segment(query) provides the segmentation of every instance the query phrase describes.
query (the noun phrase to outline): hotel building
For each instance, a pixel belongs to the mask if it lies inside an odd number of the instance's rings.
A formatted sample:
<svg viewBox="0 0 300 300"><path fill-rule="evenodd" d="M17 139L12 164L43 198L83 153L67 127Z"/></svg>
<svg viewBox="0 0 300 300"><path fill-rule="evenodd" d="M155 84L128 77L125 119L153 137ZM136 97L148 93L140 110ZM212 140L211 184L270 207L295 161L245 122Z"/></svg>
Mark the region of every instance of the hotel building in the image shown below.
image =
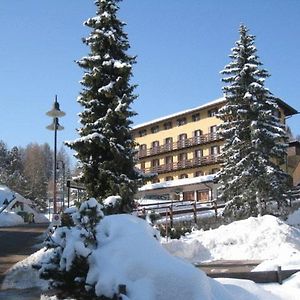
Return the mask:
<svg viewBox="0 0 300 300"><path fill-rule="evenodd" d="M213 182L214 174L218 172L220 168L220 161L219 156L222 149L223 141L217 133L217 126L223 121L216 117L217 110L225 104L225 98L221 98L195 108L180 112L167 116L136 126L132 130L133 136L137 144L138 160L137 167L145 173L157 173L158 175L152 182L141 188L137 196L139 197L173 199L181 199L203 201L207 201L216 198L216 188ZM278 115L283 123L285 123L285 118L298 112L283 101L278 101L279 106Z"/></svg>

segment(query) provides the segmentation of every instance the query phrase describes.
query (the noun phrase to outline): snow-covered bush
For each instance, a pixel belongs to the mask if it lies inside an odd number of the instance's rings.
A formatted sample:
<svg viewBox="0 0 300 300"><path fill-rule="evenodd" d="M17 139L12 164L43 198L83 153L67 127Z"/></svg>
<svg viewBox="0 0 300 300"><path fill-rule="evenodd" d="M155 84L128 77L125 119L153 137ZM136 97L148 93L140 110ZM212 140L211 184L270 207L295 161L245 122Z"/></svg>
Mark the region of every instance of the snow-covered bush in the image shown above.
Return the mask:
<svg viewBox="0 0 300 300"><path fill-rule="evenodd" d="M49 280L51 287L58 289L61 293L75 296L80 298L85 296L85 299L93 299L93 286L86 286L86 279L89 269L89 265L88 258L92 252L97 247L96 230L97 225L103 217L102 206L93 198L82 203L79 209L74 208L66 210L62 218L62 225L55 229L53 233L49 235L45 242L48 249L52 249L51 255L39 266L41 278Z"/></svg>

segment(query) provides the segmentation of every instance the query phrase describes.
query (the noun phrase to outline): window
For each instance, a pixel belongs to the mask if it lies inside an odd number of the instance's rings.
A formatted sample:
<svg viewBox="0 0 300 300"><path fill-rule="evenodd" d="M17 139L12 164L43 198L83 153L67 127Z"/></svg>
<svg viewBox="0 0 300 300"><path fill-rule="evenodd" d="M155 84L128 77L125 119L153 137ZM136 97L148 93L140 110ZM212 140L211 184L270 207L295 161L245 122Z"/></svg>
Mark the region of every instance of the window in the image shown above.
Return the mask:
<svg viewBox="0 0 300 300"><path fill-rule="evenodd" d="M209 191L207 190L198 190L197 193L197 200L201 202L204 202L209 200Z"/></svg>
<svg viewBox="0 0 300 300"><path fill-rule="evenodd" d="M210 109L212 110L208 110L208 116L211 117L215 116L218 112L218 109Z"/></svg>
<svg viewBox="0 0 300 300"><path fill-rule="evenodd" d="M151 132L154 133L158 132L159 130L159 126L157 125L152 127L151 128Z"/></svg>
<svg viewBox="0 0 300 300"><path fill-rule="evenodd" d="M169 137L165 139L165 144L172 144L173 142L173 138L171 137Z"/></svg>
<svg viewBox="0 0 300 300"><path fill-rule="evenodd" d="M194 177L204 176L202 175L204 175L203 171L196 171L194 175Z"/></svg>
<svg viewBox="0 0 300 300"><path fill-rule="evenodd" d="M200 113L195 113L197 114L193 114L192 117L193 122L199 121L200 119Z"/></svg>
<svg viewBox="0 0 300 300"><path fill-rule="evenodd" d="M188 175L186 174L182 174L179 176L179 180L180 179L188 178Z"/></svg>
<svg viewBox="0 0 300 300"><path fill-rule="evenodd" d="M165 164L173 164L173 156L167 156L165 159Z"/></svg>
<svg viewBox="0 0 300 300"><path fill-rule="evenodd" d="M195 199L195 195L194 191L186 191L188 192L183 192L183 200L190 201L194 201Z"/></svg>
<svg viewBox="0 0 300 300"><path fill-rule="evenodd" d="M155 148L159 147L159 141L153 141L152 144L152 148Z"/></svg>
<svg viewBox="0 0 300 300"><path fill-rule="evenodd" d="M139 155L141 156L145 156L147 153L147 145L146 144L143 144L139 145Z"/></svg>
<svg viewBox="0 0 300 300"><path fill-rule="evenodd" d="M173 128L172 127L172 123L170 120L169 122L165 122L164 124L164 128L165 130Z"/></svg>
<svg viewBox="0 0 300 300"><path fill-rule="evenodd" d="M181 134L178 136L178 146L179 148L184 147L186 146L187 134L185 133Z"/></svg>
<svg viewBox="0 0 300 300"><path fill-rule="evenodd" d="M174 176L167 176L165 179L165 181L170 181L174 180L173 177Z"/></svg>
<svg viewBox="0 0 300 300"><path fill-rule="evenodd" d="M213 126L211 126L210 129L211 139L216 139L217 137L217 126L215 125Z"/></svg>
<svg viewBox="0 0 300 300"><path fill-rule="evenodd" d="M182 118L177 119L177 126L181 126L186 124L187 122L187 121L186 117L182 117Z"/></svg>
<svg viewBox="0 0 300 300"><path fill-rule="evenodd" d="M211 152L210 150L211 154L212 155L216 155L220 153L220 147L218 146L211 146Z"/></svg>
<svg viewBox="0 0 300 300"><path fill-rule="evenodd" d="M153 159L151 163L152 165L152 167L156 167L160 165L159 160L160 159Z"/></svg>
<svg viewBox="0 0 300 300"><path fill-rule="evenodd" d="M194 131L194 143L197 144L201 143L202 137L201 139L202 131L203 130L198 129Z"/></svg>
<svg viewBox="0 0 300 300"><path fill-rule="evenodd" d="M187 134L185 133L181 134L180 134L178 138L180 142L181 141L188 139L187 138Z"/></svg>
<svg viewBox="0 0 300 300"><path fill-rule="evenodd" d="M183 162L181 161L186 161L187 159L187 153L180 153L178 156L178 161Z"/></svg>
<svg viewBox="0 0 300 300"><path fill-rule="evenodd" d="M173 149L173 138L171 137L169 137L165 139L165 150L166 150L168 151Z"/></svg>
<svg viewBox="0 0 300 300"><path fill-rule="evenodd" d="M141 162L140 163L140 168L144 173L145 169L145 161Z"/></svg>
<svg viewBox="0 0 300 300"><path fill-rule="evenodd" d="M194 158L199 158L203 157L203 150L201 149L196 149L194 153Z"/></svg>
<svg viewBox="0 0 300 300"><path fill-rule="evenodd" d="M198 129L199 130L195 130L194 133L194 137L198 137L202 135L202 130Z"/></svg>
<svg viewBox="0 0 300 300"><path fill-rule="evenodd" d="M214 133L217 132L217 127L218 126L214 125L210 127L210 133Z"/></svg>
<svg viewBox="0 0 300 300"><path fill-rule="evenodd" d="M139 133L140 138L141 137L146 135L147 134L147 130L145 128L144 130L140 130Z"/></svg>
<svg viewBox="0 0 300 300"><path fill-rule="evenodd" d="M159 178L154 178L152 181L152 183L159 183L160 182Z"/></svg>

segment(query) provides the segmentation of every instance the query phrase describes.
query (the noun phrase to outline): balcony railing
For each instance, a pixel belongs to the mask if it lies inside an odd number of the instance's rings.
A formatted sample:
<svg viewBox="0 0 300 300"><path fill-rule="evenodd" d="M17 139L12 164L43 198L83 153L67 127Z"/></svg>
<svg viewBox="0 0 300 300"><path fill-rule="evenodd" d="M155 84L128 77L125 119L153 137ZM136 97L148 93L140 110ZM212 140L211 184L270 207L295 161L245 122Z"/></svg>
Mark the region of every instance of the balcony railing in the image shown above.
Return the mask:
<svg viewBox="0 0 300 300"><path fill-rule="evenodd" d="M209 133L207 134L203 134L203 135L190 138L171 143L169 143L159 146L148 149L140 149L138 152L138 158L144 158L142 157L152 156L157 154L164 153L189 147L208 143L219 140L222 138L216 133Z"/></svg>
<svg viewBox="0 0 300 300"><path fill-rule="evenodd" d="M208 155L210 156L205 156L197 158L190 159L188 160L184 160L177 162L171 163L155 166L148 168L143 169L141 170L145 173L158 173L158 174L170 172L178 170L186 169L201 166L219 163L220 161L219 155Z"/></svg>

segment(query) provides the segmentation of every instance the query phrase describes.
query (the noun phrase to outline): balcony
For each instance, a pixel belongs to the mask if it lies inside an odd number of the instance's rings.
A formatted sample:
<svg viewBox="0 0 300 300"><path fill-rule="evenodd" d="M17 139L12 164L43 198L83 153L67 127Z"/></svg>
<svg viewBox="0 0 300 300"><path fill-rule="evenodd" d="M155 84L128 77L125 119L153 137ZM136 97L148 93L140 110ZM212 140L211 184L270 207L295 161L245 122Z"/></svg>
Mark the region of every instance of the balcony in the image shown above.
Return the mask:
<svg viewBox="0 0 300 300"><path fill-rule="evenodd" d="M159 174L164 173L191 168L213 164L219 163L221 162L219 156L220 155L208 155L210 156L198 157L200 158L195 158L188 160L183 160L178 162L160 165L158 166L153 166L149 168L143 169L141 170L145 173L157 173Z"/></svg>
<svg viewBox="0 0 300 300"><path fill-rule="evenodd" d="M204 144L216 141L221 139L221 138L218 134L214 132L214 133L203 134L203 135L186 139L171 143L169 143L159 146L148 149L143 149L138 151L138 158L142 158L159 154L182 149L190 147Z"/></svg>

